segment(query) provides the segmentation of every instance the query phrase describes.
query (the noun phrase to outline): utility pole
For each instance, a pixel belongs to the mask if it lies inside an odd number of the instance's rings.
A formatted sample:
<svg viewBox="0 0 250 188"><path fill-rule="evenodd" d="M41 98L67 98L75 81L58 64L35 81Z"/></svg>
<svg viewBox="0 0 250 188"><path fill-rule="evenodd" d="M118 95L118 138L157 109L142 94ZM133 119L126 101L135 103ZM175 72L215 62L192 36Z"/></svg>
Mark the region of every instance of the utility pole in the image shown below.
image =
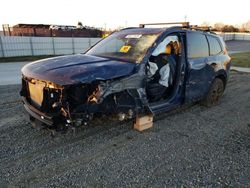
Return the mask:
<svg viewBox="0 0 250 188"><path fill-rule="evenodd" d="M104 30L106 33L106 28L107 24L105 22L104 24Z"/></svg>
<svg viewBox="0 0 250 188"><path fill-rule="evenodd" d="M185 23L187 20L187 15L185 15L184 17Z"/></svg>

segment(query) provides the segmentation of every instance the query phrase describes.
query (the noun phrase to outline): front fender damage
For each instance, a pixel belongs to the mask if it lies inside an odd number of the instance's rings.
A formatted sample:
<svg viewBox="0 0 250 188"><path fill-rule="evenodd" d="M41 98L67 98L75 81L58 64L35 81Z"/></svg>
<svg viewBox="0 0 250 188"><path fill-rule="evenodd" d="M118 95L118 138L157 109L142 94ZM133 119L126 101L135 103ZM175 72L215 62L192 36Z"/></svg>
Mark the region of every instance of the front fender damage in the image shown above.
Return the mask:
<svg viewBox="0 0 250 188"><path fill-rule="evenodd" d="M119 113L119 110L125 111L118 108L122 106L130 109L129 110L136 114L149 111L149 107L148 102L146 95L145 88L145 80L143 76L137 73L128 77L110 81L111 80L105 81L100 81L97 86L95 91L88 97L88 102L80 106L78 106L77 110L80 111L84 109L90 113L94 113L98 111L105 114L105 112L111 112L105 107L113 104L116 110L113 111L113 113ZM104 109L108 111L103 112ZM128 98L130 100L124 100Z"/></svg>
<svg viewBox="0 0 250 188"><path fill-rule="evenodd" d="M21 95L23 99L26 108L29 108L30 119L41 121L49 128L60 130L68 129L68 127L76 127L88 124L91 119L96 116L117 117L121 120L132 118L139 114L150 112L149 106L146 95L145 86L145 75L143 75L138 72L132 75L118 79L108 80L104 81L100 79L90 83L83 83L59 87L45 81L30 79L24 77L23 79ZM39 99L33 98L39 91L41 97ZM36 90L36 88L44 87L43 89ZM35 89L31 90L30 84ZM35 91L35 95L31 93Z"/></svg>
<svg viewBox="0 0 250 188"><path fill-rule="evenodd" d="M145 89L145 76L141 75L139 72L128 77L114 80L100 81L96 81L88 85L96 88L92 90L92 92L88 94L86 102L73 106L71 105L68 115L71 119L67 122L71 122L74 126L78 126L83 124L86 125L91 118L97 114L102 115L110 115L116 117L120 120L123 120L128 118L132 118L139 114L144 113L149 113L150 111ZM68 102L71 104L71 101Z"/></svg>
<svg viewBox="0 0 250 188"><path fill-rule="evenodd" d="M100 91L99 95L98 100L99 103L103 102L103 101L107 96L111 94L120 92L126 90L137 90L138 93L140 97L141 102L146 106L148 105L147 98L146 100L145 85L145 81L143 77L138 73L136 74L134 74L129 77L118 80L111 82L104 82L101 84L100 85Z"/></svg>

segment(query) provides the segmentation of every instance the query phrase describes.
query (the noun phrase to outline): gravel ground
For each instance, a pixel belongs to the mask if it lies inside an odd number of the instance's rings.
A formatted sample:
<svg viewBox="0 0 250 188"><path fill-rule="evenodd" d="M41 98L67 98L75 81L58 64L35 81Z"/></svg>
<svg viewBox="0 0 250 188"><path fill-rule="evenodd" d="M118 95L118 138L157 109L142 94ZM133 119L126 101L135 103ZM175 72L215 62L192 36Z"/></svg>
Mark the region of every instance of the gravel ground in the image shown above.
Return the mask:
<svg viewBox="0 0 250 188"><path fill-rule="evenodd" d="M21 187L203 187L250 187L250 74L232 72L226 91L219 105L211 108L207 108L197 105L170 113L158 115L155 119L154 127L141 133L131 129L132 122L125 123L102 121L96 120L95 126L79 130L75 134L69 133L52 138L47 131L34 130L25 119L25 114L18 95L20 85L0 86L0 184L0 188L7 185Z"/></svg>

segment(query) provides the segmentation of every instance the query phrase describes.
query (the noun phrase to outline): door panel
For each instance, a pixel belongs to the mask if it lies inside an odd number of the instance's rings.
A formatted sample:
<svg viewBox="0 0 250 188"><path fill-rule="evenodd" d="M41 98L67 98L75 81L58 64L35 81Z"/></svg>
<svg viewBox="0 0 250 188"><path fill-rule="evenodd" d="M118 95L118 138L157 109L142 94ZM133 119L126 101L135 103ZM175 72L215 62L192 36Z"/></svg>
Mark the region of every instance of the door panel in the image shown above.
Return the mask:
<svg viewBox="0 0 250 188"><path fill-rule="evenodd" d="M206 59L202 58L203 59L198 59L187 62L189 63L189 68L188 79L186 83L186 102L194 102L201 99L206 95L208 91L214 76L214 68L206 62Z"/></svg>
<svg viewBox="0 0 250 188"><path fill-rule="evenodd" d="M212 81L215 75L215 73L213 65L213 58L209 57L209 48L206 36L201 33L197 33L191 32L187 34L187 50L188 54L187 63L188 64L187 71L188 73L186 81L186 86L185 101L188 102L194 102L199 100L205 97L210 87Z"/></svg>

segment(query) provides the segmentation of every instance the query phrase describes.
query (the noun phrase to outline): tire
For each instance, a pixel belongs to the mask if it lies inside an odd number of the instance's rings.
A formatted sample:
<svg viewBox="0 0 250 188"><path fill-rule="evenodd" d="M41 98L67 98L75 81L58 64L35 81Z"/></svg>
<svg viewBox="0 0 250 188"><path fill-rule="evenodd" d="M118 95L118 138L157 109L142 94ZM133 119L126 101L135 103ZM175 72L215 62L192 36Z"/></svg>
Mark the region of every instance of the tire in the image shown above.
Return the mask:
<svg viewBox="0 0 250 188"><path fill-rule="evenodd" d="M218 103L223 94L224 90L225 89L224 84L222 80L218 78L215 78L215 79L212 84L208 93L204 100L200 103L203 105L209 107L219 104Z"/></svg>

